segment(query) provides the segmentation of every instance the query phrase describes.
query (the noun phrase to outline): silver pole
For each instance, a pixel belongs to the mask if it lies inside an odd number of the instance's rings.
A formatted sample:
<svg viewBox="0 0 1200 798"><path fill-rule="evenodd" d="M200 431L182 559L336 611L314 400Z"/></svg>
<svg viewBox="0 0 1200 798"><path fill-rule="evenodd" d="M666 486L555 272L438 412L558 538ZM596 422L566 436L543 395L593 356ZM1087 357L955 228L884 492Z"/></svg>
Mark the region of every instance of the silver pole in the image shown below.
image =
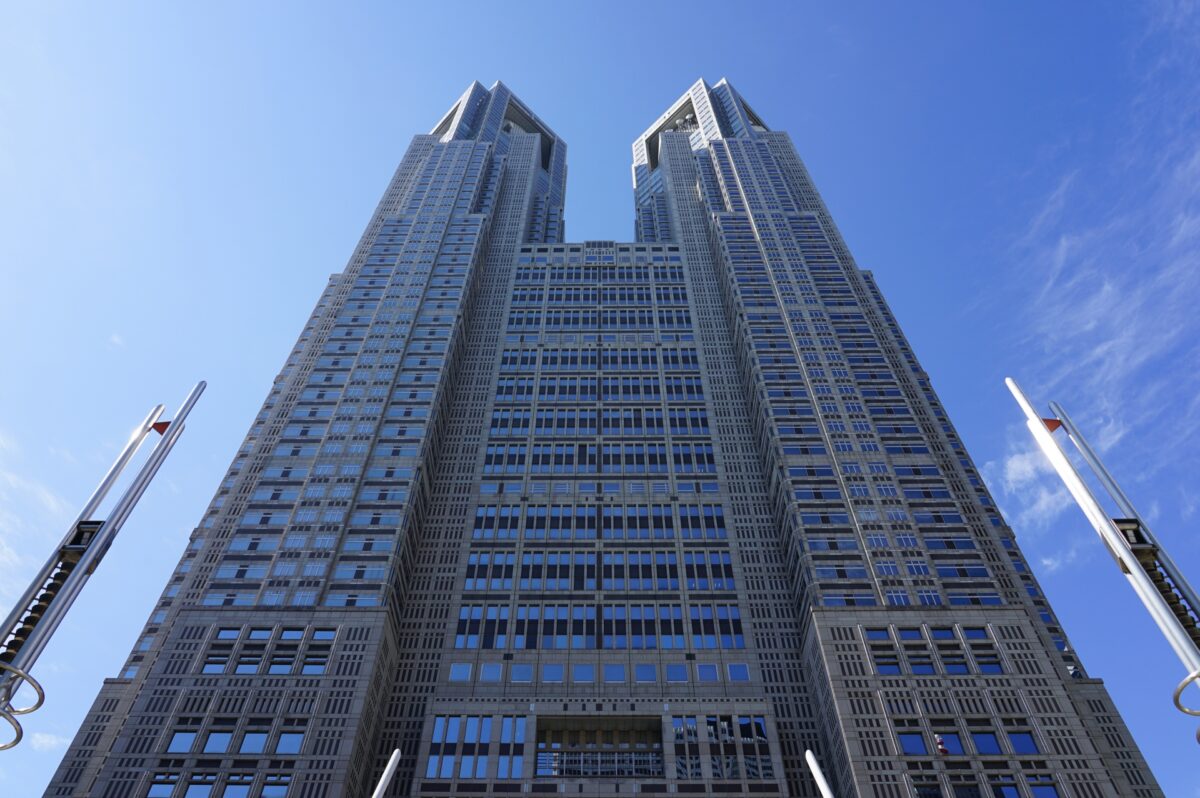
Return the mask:
<svg viewBox="0 0 1200 798"><path fill-rule="evenodd" d="M146 438L155 423L164 411L164 405L160 404L153 408L139 426L135 428L130 438L75 520L69 527L66 535L39 572L39 576L33 580L28 588L18 601L0 629L0 635L12 631L38 591L42 589L53 568L58 564L61 548L69 543L74 535L79 524L88 519L103 500L124 469Z"/></svg>
<svg viewBox="0 0 1200 798"><path fill-rule="evenodd" d="M392 753L382 775L371 797L372 798L383 798L393 778L398 767L401 754L400 749L396 748Z"/></svg>
<svg viewBox="0 0 1200 798"><path fill-rule="evenodd" d="M1194 612L1200 612L1200 599L1167 552L1163 549L1145 521L1066 412L1058 403L1052 401L1048 405L1062 423L1068 435L1085 460L1126 517L1137 519L1145 538L1158 549L1157 558L1167 571L1175 585Z"/></svg>
<svg viewBox="0 0 1200 798"><path fill-rule="evenodd" d="M56 597L12 662L13 667L29 672L86 583L95 568L184 429L184 420L207 385L202 381L193 388L148 459L112 510L110 517L105 521L65 582Z"/></svg>
<svg viewBox="0 0 1200 798"><path fill-rule="evenodd" d="M831 789L820 767L815 755L811 749L806 749L805 754L805 759L815 781L822 798L834 798L834 794Z"/></svg>
<svg viewBox="0 0 1200 798"><path fill-rule="evenodd" d="M1190 673L1200 670L1200 652L1133 554L1125 538L1103 510L1059 445L1013 379L1006 377L1006 384L1027 416L1026 426L1102 540L1118 561L1128 581L1170 645Z"/></svg>

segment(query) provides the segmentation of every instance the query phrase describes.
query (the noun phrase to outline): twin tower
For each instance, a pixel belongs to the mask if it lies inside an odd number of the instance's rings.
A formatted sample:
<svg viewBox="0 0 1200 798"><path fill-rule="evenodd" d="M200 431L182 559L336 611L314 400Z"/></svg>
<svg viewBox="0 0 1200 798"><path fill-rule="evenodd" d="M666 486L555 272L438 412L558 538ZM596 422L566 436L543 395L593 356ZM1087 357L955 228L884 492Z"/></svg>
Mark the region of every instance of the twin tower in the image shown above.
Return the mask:
<svg viewBox="0 0 1200 798"><path fill-rule="evenodd" d="M564 241L565 143L503 84L471 86L430 134L414 138L345 270L331 277L119 676L105 683L45 795L114 798L365 798L394 747L404 755L388 795L432 798L567 795L816 796L802 756L813 748L842 798L1151 798L1162 795L1100 681L1087 675L870 273L857 268L786 133L772 131L728 82L696 83L633 144L636 242Z"/></svg>

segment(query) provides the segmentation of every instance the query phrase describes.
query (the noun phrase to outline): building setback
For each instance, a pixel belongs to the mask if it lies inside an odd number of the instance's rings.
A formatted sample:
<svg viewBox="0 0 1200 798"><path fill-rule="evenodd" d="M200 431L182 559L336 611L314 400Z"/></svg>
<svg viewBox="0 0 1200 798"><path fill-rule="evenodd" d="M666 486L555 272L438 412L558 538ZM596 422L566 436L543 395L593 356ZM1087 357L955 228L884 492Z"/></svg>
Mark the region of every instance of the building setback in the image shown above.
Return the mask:
<svg viewBox="0 0 1200 798"><path fill-rule="evenodd" d="M390 796L678 794L816 796L802 756L814 748L842 798L1107 798L1163 795L1101 682L1086 674L870 273L857 268L786 133L770 130L728 82L697 82L633 143L637 243L564 242L565 143L503 84L471 86L430 134L415 136L345 270L331 278L119 677L107 680L44 795L113 798L331 798L369 795L393 747L404 753Z"/></svg>

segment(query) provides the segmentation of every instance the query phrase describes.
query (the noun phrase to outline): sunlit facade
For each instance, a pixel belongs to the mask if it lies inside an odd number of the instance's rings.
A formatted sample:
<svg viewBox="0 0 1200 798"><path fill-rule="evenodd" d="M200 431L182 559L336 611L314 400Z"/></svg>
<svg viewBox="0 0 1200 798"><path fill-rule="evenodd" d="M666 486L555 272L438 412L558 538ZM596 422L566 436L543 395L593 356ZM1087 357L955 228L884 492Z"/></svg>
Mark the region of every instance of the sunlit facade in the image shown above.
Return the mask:
<svg viewBox="0 0 1200 798"><path fill-rule="evenodd" d="M330 798L369 795L394 747L404 754L389 796L446 796L544 793L816 796L803 751L816 750L840 797L1056 798L1162 795L1101 683L1085 673L870 274L857 268L786 134L770 130L728 83L697 82L633 144L637 242L564 241L565 143L503 85L470 87L430 134L415 137L345 270L331 278L120 676L106 682L45 795L126 798Z"/></svg>

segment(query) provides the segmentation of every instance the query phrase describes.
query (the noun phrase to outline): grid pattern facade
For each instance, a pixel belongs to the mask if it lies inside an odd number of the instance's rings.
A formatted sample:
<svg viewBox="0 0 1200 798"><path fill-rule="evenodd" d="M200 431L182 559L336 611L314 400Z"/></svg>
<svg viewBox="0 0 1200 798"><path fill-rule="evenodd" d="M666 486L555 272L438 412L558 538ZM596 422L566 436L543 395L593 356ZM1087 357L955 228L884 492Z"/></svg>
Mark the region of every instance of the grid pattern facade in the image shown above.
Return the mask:
<svg viewBox="0 0 1200 798"><path fill-rule="evenodd" d="M505 87L473 85L429 135L415 137L345 271L332 277L119 678L107 680L45 795L117 798L329 798L368 795L393 747L404 754L389 795L438 796L506 793L816 795L802 760L806 747L819 752L841 795L1034 798L1162 795L1100 682L1086 675L870 274L857 269L786 134L771 131L728 83L698 82L633 144L637 242L564 242L565 144Z"/></svg>

